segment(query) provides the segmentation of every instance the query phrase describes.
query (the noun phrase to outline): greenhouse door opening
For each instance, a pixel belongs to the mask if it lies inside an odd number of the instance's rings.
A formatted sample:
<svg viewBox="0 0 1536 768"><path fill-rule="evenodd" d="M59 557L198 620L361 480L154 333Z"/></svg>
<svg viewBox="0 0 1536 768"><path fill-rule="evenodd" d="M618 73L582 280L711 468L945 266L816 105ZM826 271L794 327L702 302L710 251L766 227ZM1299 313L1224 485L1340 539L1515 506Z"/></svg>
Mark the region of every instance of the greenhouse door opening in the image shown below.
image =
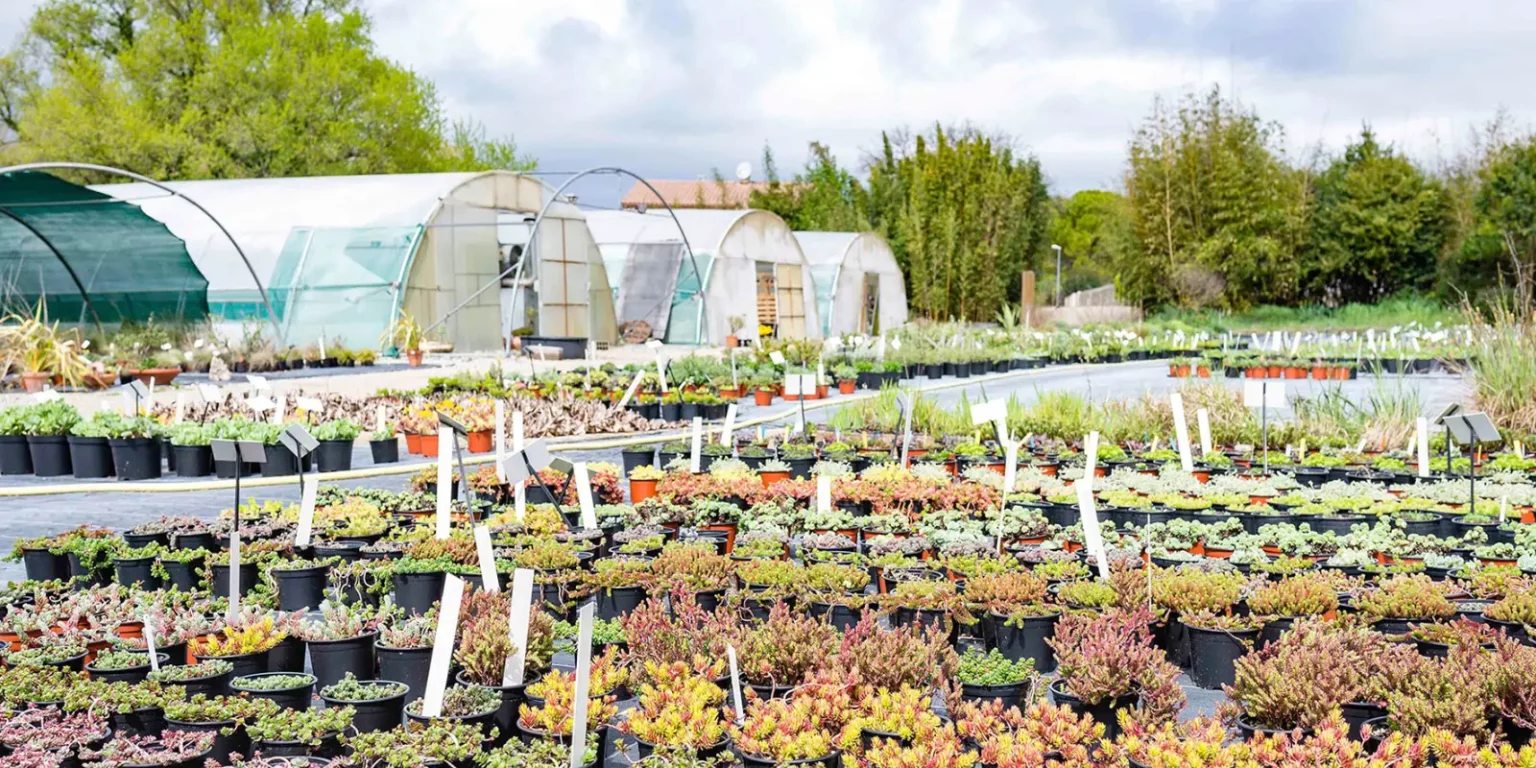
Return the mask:
<svg viewBox="0 0 1536 768"><path fill-rule="evenodd" d="M778 330L780 338L802 338L806 337L805 294L802 266L795 264L778 264L777 268L778 318Z"/></svg>
<svg viewBox="0 0 1536 768"><path fill-rule="evenodd" d="M775 269L776 265L770 262L755 262L757 319L760 337L772 337L777 335L778 325L777 284Z"/></svg>
<svg viewBox="0 0 1536 768"><path fill-rule="evenodd" d="M865 273L863 284L863 295L861 303L862 311L860 320L859 333L867 335L876 335L880 333L879 322L879 297L880 277L878 273Z"/></svg>

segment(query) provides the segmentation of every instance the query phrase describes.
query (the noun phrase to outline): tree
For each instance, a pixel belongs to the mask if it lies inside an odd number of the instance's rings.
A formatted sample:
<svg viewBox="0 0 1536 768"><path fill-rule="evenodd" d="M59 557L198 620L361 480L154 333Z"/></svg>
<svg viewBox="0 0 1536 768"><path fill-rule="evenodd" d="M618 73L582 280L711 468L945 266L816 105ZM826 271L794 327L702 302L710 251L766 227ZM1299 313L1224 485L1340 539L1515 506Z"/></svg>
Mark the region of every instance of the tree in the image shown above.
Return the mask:
<svg viewBox="0 0 1536 768"><path fill-rule="evenodd" d="M1101 190L1082 190L1067 198L1053 201L1052 216L1048 230L1050 242L1061 246L1070 265L1070 270L1064 264L1063 294L1101 285L1112 280L1117 266L1129 257L1135 247L1128 204L1125 197L1114 192ZM1044 264L1048 271L1055 265Z"/></svg>
<svg viewBox="0 0 1536 768"><path fill-rule="evenodd" d="M1016 156L1007 137L986 135L973 128L949 129L936 125L932 136L918 135L910 147L883 135L881 153L871 160L869 204L871 223L886 236L905 272L911 309L930 318L991 320L1006 303L1018 300L1019 273L1036 265L1046 245L1048 191L1037 160L1031 156Z"/></svg>
<svg viewBox="0 0 1536 768"><path fill-rule="evenodd" d="M0 115L14 136L4 152L7 160L75 160L119 166L160 178L216 178L379 173L533 167L510 140L489 139L478 124L446 122L432 84L374 52L369 21L352 0L48 0L32 17L25 40L0 63Z"/></svg>
<svg viewBox="0 0 1536 768"><path fill-rule="evenodd" d="M1302 294L1306 299L1332 305L1351 302L1373 302L1405 290L1425 290L1432 286L1436 265L1450 226L1447 200L1442 188L1406 159L1379 144L1368 127L1313 183L1314 201L1307 244L1300 259Z"/></svg>
<svg viewBox="0 0 1536 768"><path fill-rule="evenodd" d="M1262 122L1255 113L1224 99L1214 87L1203 99L1187 94L1173 110L1159 100L1131 141L1125 183L1138 250L1117 269L1117 284L1121 297L1150 304L1192 303L1194 295L1178 295L1177 284L1208 286L1214 276L1223 284L1222 304L1240 310L1258 301L1285 302L1295 297L1297 286L1296 254L1304 232L1308 193L1304 175L1287 166L1281 148L1282 130L1276 125Z"/></svg>
<svg viewBox="0 0 1536 768"><path fill-rule="evenodd" d="M818 142L810 142L806 168L790 183L780 181L771 148L764 146L763 162L768 188L754 190L748 203L751 207L772 211L785 220L794 231L866 231L871 228L865 212L867 194L857 178L839 165L829 149Z"/></svg>
<svg viewBox="0 0 1536 768"><path fill-rule="evenodd" d="M1536 136L1528 136L1493 150L1478 176L1480 185L1474 199L1475 226L1462 245L1460 260L1464 272L1455 287L1468 293L1507 287L1513 289L1516 309L1527 317L1535 309L1536 289ZM1467 268L1483 269L1482 273L1466 272Z"/></svg>

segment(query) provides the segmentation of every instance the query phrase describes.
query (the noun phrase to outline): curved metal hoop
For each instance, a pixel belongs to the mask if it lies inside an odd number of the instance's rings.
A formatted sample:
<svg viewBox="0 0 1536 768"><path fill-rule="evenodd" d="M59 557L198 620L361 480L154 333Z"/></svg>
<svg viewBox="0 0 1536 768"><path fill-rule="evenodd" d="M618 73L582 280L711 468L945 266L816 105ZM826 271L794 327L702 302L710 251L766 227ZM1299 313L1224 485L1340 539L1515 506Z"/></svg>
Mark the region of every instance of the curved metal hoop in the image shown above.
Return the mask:
<svg viewBox="0 0 1536 768"><path fill-rule="evenodd" d="M239 244L215 216L195 200L181 192L155 179L120 168L88 163L64 162L41 162L17 165L0 168L0 174L23 171L58 169L88 170L118 175L151 185L160 190L189 203L212 222L230 243L243 262L259 293L268 314L268 318L276 334L275 343L282 344L282 332L277 323L277 315L261 281ZM85 289L81 286L82 295Z"/></svg>
<svg viewBox="0 0 1536 768"><path fill-rule="evenodd" d="M700 342L708 338L707 289L685 232L673 209L662 194L644 178L628 170L618 167L604 166L584 170L568 178L552 192L537 214L530 227L529 247L516 266L507 269L451 309L442 317L424 329L424 333L439 327L455 314L488 290L500 284L509 274L514 275L514 280L521 280L524 265L530 261L529 256L536 250L538 230L551 206L572 183L586 176L609 173L626 175L645 185L660 201L677 227L688 257L690 266L698 281L701 312Z"/></svg>

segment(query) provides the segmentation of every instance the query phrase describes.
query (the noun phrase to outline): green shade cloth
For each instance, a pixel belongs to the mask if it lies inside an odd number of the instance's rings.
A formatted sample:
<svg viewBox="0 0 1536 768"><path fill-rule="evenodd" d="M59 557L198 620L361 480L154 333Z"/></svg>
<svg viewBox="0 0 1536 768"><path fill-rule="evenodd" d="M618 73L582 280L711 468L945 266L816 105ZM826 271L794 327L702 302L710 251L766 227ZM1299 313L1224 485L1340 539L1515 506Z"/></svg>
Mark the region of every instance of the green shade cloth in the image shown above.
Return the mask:
<svg viewBox="0 0 1536 768"><path fill-rule="evenodd" d="M138 321L195 322L208 317L207 280L190 257L183 241L135 205L42 172L26 171L0 175L0 298L9 310L33 306L43 299L49 319L71 323Z"/></svg>

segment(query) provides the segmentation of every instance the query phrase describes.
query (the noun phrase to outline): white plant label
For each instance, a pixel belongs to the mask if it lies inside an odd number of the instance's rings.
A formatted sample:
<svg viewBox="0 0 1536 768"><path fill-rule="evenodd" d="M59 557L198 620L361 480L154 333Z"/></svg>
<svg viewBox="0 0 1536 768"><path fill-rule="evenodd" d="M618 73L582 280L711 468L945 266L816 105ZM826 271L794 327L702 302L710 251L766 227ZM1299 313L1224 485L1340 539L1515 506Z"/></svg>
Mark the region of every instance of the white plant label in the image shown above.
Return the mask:
<svg viewBox="0 0 1536 768"><path fill-rule="evenodd" d="M740 725L744 720L744 709L741 685L736 652L733 645L727 645L727 655L731 677L734 708L736 715L736 722Z"/></svg>
<svg viewBox="0 0 1536 768"><path fill-rule="evenodd" d="M285 404L286 398L280 397L275 399L273 408L271 412L271 423L275 425L280 425L284 423L285 415Z"/></svg>
<svg viewBox="0 0 1536 768"><path fill-rule="evenodd" d="M570 768L583 768L586 749L590 684L591 652L595 604L590 602L580 609L576 649L577 653L576 674L573 697L571 747Z"/></svg>
<svg viewBox="0 0 1536 768"><path fill-rule="evenodd" d="M619 402L618 407L622 409L628 405L637 392L639 387L642 382L643 377L637 374L631 382L624 395Z"/></svg>
<svg viewBox="0 0 1536 768"><path fill-rule="evenodd" d="M186 403L184 393L178 392L174 407L173 418L173 423L180 424L184 421Z"/></svg>
<svg viewBox="0 0 1536 768"><path fill-rule="evenodd" d="M240 565L241 561L239 528L235 526L231 533L231 538L229 546L229 572L228 611L227 616L229 621L234 621L240 611Z"/></svg>
<svg viewBox="0 0 1536 768"><path fill-rule="evenodd" d="M506 477L503 465L507 457L506 450L506 429L505 402L499 399L494 402L494 431L495 469L498 482L505 483Z"/></svg>
<svg viewBox="0 0 1536 768"><path fill-rule="evenodd" d="M1178 450L1183 471L1187 473L1194 470L1188 427L1181 393L1175 392L1170 394L1170 402L1172 409Z"/></svg>
<svg viewBox="0 0 1536 768"><path fill-rule="evenodd" d="M818 359L815 383L818 387L826 381L824 367L824 362L820 359Z"/></svg>
<svg viewBox="0 0 1536 768"><path fill-rule="evenodd" d="M668 393L668 384L665 371L666 365L660 354L658 352L655 364L658 376L660 389L663 394Z"/></svg>
<svg viewBox="0 0 1536 768"><path fill-rule="evenodd" d="M1016 485L1019 443L1010 442L1005 445L1005 466L1003 488L1004 502L1006 502L1007 495L1013 493Z"/></svg>
<svg viewBox="0 0 1536 768"><path fill-rule="evenodd" d="M1084 544L1091 556L1095 557L1101 579L1108 581L1110 576L1107 555L1104 549L1102 533L1096 511L1096 506L1092 490L1084 484L1078 484L1077 490L1081 516L1083 524Z"/></svg>
<svg viewBox="0 0 1536 768"><path fill-rule="evenodd" d="M36 393L33 397L36 403L44 404L62 399L62 395L53 389L49 389L42 392Z"/></svg>
<svg viewBox="0 0 1536 768"><path fill-rule="evenodd" d="M448 539L450 534L453 475L454 432L446 427L440 426L437 436L438 444L437 484L436 493L436 539Z"/></svg>
<svg viewBox="0 0 1536 768"><path fill-rule="evenodd" d="M801 380L799 376L791 374L786 374L783 390L786 397L793 396L799 397L802 393L801 384Z"/></svg>
<svg viewBox="0 0 1536 768"><path fill-rule="evenodd" d="M444 696L447 686L464 586L461 578L449 573L445 580L429 667L428 679L422 702L422 715L435 718L441 716Z"/></svg>
<svg viewBox="0 0 1536 768"><path fill-rule="evenodd" d="M732 403L727 406L727 410L719 440L720 446L730 446L732 435L734 431L734 426L738 411L738 407L736 403Z"/></svg>
<svg viewBox="0 0 1536 768"><path fill-rule="evenodd" d="M1429 461L1429 439L1428 418L1421 417L1416 420L1416 433L1415 438L1418 469L1418 476L1423 479L1430 476Z"/></svg>
<svg viewBox="0 0 1536 768"><path fill-rule="evenodd" d="M1506 522L1508 510L1508 498L1507 495L1501 497L1500 504L1499 522L1502 524Z"/></svg>
<svg viewBox="0 0 1536 768"><path fill-rule="evenodd" d="M817 476L817 505L818 511L825 515L830 513L832 506L832 489L831 476L823 474Z"/></svg>
<svg viewBox="0 0 1536 768"><path fill-rule="evenodd" d="M770 359L775 365L786 365L786 360L783 354L779 351L775 350L770 352Z"/></svg>
<svg viewBox="0 0 1536 768"><path fill-rule="evenodd" d="M505 661L502 682L503 686L521 685L524 681L529 617L532 606L532 592L535 573L530 569L519 568L514 571L511 589L511 612L509 618L509 638L512 650Z"/></svg>
<svg viewBox="0 0 1536 768"><path fill-rule="evenodd" d="M523 412L519 410L513 412L512 427L512 449L514 453L521 452L524 448ZM514 490L514 515L517 522L523 522L526 509L526 482L518 484Z"/></svg>
<svg viewBox="0 0 1536 768"><path fill-rule="evenodd" d="M381 433L385 431L387 426L386 406L378 405L375 411L375 424L374 429L375 433Z"/></svg>
<svg viewBox="0 0 1536 768"><path fill-rule="evenodd" d="M578 495L582 525L585 530L594 530L598 528L592 494L589 474L587 464L583 462L573 464L573 479Z"/></svg>
<svg viewBox="0 0 1536 768"><path fill-rule="evenodd" d="M1197 421L1202 449L1202 456L1210 455L1212 452L1212 441L1209 414L1208 410L1204 408L1199 408L1196 412Z"/></svg>
<svg viewBox="0 0 1536 768"><path fill-rule="evenodd" d="M1096 431L1092 431L1084 440L1084 450L1085 466L1083 478L1078 484L1091 488L1096 472L1096 457L1100 434Z"/></svg>
<svg viewBox="0 0 1536 768"><path fill-rule="evenodd" d="M154 643L154 631L153 626L149 619L150 617L147 615L143 617L142 622L144 626L142 634L146 644L146 649L150 666L152 672L157 672L161 669L158 661L156 647Z"/></svg>
<svg viewBox="0 0 1536 768"><path fill-rule="evenodd" d="M702 471L701 463L702 455L703 427L702 418L695 416L692 420L690 467L692 473L697 474Z"/></svg>
<svg viewBox="0 0 1536 768"><path fill-rule="evenodd" d="M300 546L308 546L311 542L318 484L317 478L309 475L301 474L299 479L301 484L301 505L295 539L296 543Z"/></svg>
<svg viewBox="0 0 1536 768"><path fill-rule="evenodd" d="M301 396L296 399L296 407L309 413L318 414L324 410L324 402L318 398L307 396Z"/></svg>
<svg viewBox="0 0 1536 768"><path fill-rule="evenodd" d="M216 385L210 384L198 384L197 389L203 401L210 404L222 402L224 398L220 390Z"/></svg>
<svg viewBox="0 0 1536 768"><path fill-rule="evenodd" d="M247 380L255 391L269 391L271 387L266 377L252 374L247 376Z"/></svg>
<svg viewBox="0 0 1536 768"><path fill-rule="evenodd" d="M1007 410L1007 400L990 400L971 407L971 416L974 427L990 422L995 424L999 441L1005 446L1009 441L1006 424Z"/></svg>
<svg viewBox="0 0 1536 768"><path fill-rule="evenodd" d="M490 531L486 526L478 525L473 529L481 575L482 587L485 591L495 593L499 592L500 588L495 565L494 552L491 541Z"/></svg>

